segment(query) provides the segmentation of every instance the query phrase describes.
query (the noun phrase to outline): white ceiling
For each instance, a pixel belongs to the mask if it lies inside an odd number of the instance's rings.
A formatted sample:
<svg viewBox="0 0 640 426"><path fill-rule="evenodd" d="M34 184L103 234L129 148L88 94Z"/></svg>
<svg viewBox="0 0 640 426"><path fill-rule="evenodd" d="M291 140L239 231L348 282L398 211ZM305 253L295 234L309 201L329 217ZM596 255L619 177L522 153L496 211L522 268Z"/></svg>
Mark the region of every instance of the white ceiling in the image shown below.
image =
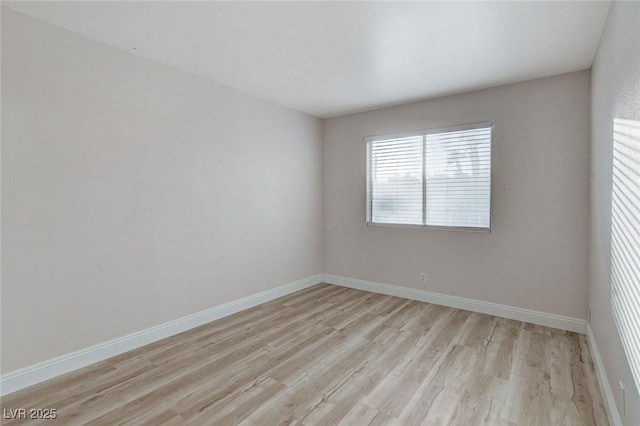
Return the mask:
<svg viewBox="0 0 640 426"><path fill-rule="evenodd" d="M2 2L13 9L155 61L201 76L267 100L323 118L395 104L591 68L610 2L386 2L111 2Z"/></svg>

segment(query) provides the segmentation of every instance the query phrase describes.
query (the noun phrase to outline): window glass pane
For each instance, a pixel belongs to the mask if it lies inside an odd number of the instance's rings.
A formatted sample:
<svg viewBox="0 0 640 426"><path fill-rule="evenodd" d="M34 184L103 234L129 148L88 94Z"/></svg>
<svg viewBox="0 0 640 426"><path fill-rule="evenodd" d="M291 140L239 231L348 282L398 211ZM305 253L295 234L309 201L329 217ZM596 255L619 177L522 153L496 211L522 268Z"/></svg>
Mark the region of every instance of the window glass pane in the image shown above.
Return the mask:
<svg viewBox="0 0 640 426"><path fill-rule="evenodd" d="M412 224L422 225L422 213L423 189L422 178L423 136L418 137L372 142L370 149L370 177L372 181L372 210L371 221L379 223Z"/></svg>
<svg viewBox="0 0 640 426"><path fill-rule="evenodd" d="M436 226L482 227L488 228L490 223L489 211L490 195L490 129L478 129L474 130L427 135L426 152L426 224Z"/></svg>

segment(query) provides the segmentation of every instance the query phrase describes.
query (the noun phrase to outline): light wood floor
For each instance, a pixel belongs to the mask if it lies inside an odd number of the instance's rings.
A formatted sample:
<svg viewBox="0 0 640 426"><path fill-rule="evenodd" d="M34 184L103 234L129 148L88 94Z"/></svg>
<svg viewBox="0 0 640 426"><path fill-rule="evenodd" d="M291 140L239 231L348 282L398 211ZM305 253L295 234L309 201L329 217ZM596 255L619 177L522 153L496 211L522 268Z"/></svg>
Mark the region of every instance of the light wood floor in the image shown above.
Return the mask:
<svg viewBox="0 0 640 426"><path fill-rule="evenodd" d="M322 284L99 363L2 398L2 408L57 408L59 418L42 424L146 424L151 425L216 424L271 425L292 424L321 425L420 425L528 424L535 425L606 425L607 421L585 337L578 334L430 304ZM5 420L6 425L25 423Z"/></svg>

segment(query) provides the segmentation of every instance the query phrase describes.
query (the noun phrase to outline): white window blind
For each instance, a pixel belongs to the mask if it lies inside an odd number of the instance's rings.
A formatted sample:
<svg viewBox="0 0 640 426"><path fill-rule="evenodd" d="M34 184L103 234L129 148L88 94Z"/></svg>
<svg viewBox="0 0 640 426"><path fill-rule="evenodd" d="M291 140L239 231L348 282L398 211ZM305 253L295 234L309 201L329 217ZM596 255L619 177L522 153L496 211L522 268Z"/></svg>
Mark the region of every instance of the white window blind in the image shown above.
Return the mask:
<svg viewBox="0 0 640 426"><path fill-rule="evenodd" d="M613 164L611 225L611 256L612 312L637 388L640 389L640 122L615 118L613 125Z"/></svg>
<svg viewBox="0 0 640 426"><path fill-rule="evenodd" d="M491 148L492 123L479 123L451 128L421 131L392 136L366 137L367 151L367 223L371 225L389 225L483 229L490 229Z"/></svg>

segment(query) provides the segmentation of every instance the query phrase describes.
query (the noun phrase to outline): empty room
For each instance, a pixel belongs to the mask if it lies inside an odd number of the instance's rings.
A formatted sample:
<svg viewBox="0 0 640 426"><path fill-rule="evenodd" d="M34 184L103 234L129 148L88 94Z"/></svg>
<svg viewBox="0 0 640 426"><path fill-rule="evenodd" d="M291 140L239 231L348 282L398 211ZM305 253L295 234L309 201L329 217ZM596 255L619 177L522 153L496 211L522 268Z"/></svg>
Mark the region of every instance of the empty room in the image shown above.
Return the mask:
<svg viewBox="0 0 640 426"><path fill-rule="evenodd" d="M1 179L0 396L3 425L518 425L640 425L640 2L608 1L417 2L1 1Z"/></svg>

